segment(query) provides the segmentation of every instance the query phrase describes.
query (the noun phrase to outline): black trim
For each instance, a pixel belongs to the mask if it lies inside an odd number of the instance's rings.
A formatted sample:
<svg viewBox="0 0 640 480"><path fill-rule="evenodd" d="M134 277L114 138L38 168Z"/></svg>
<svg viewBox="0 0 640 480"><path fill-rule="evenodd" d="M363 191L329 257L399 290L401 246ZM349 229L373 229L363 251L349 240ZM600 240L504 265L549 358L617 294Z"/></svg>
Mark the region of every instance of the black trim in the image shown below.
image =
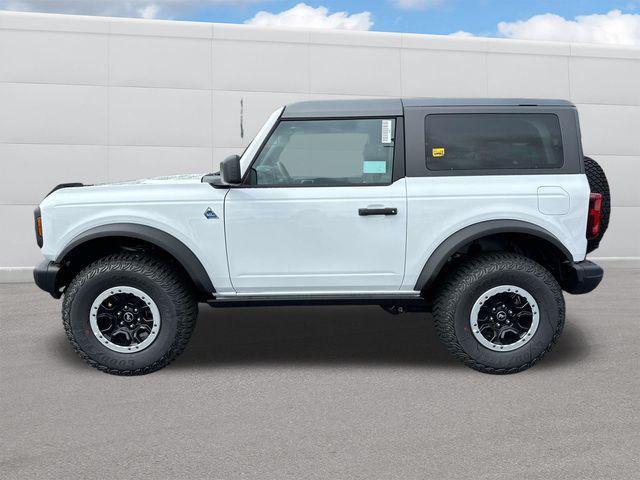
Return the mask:
<svg viewBox="0 0 640 480"><path fill-rule="evenodd" d="M468 226L453 234L441 243L430 256L423 268L414 287L418 291L422 291L430 286L451 256L456 252L473 241L486 236L501 233L523 233L532 235L550 242L559 249L568 261L572 261L572 255L559 239L543 228L528 222L516 220L490 220Z"/></svg>
<svg viewBox="0 0 640 480"><path fill-rule="evenodd" d="M241 186L244 187L254 187L247 184L248 180L250 177L250 173L254 164L261 154L264 148L272 135L279 125L282 118L283 111L278 118L274 123L270 130L263 140L260 146L255 153L253 158L247 168L242 177ZM246 148L241 157L246 153Z"/></svg>
<svg viewBox="0 0 640 480"><path fill-rule="evenodd" d="M498 106L523 107L536 106L540 106L544 107L548 106L559 107L574 107L575 105L569 101L560 99L518 98L443 98L418 97L414 98L402 98L403 107L457 107L464 106L475 107Z"/></svg>
<svg viewBox="0 0 640 480"><path fill-rule="evenodd" d="M60 298L62 293L57 286L57 276L61 269L60 265L54 262L48 261L45 260L35 267L33 273L35 284L41 289L49 293L55 298Z"/></svg>
<svg viewBox="0 0 640 480"><path fill-rule="evenodd" d="M336 100L309 100L286 105L283 112L283 118L297 119L302 118L345 117L384 116L393 116L402 115L402 108L443 107L486 107L490 106L513 107L533 107L531 106L565 108L574 106L570 101L555 99L502 98L418 98L360 99Z"/></svg>
<svg viewBox="0 0 640 480"><path fill-rule="evenodd" d="M240 157L235 154L227 157L220 163L220 171L219 178L222 180L223 184L232 185L240 185L242 181L241 169L240 164Z"/></svg>
<svg viewBox="0 0 640 480"><path fill-rule="evenodd" d="M182 265L200 293L209 295L216 291L204 267L196 255L181 241L164 231L145 225L122 223L99 226L91 229L74 238L57 257L56 262L62 264L66 256L75 248L91 240L107 237L126 237L140 239L155 245L169 253Z"/></svg>
<svg viewBox="0 0 640 480"><path fill-rule="evenodd" d="M59 184L52 189L45 197L46 198L47 197L56 191L65 188L71 188L88 186L90 185L85 185L82 183L75 182L73 183L65 183Z"/></svg>
<svg viewBox="0 0 640 480"><path fill-rule="evenodd" d="M405 151L405 139L404 116L398 116L395 123L394 150L394 156L392 170L393 174L392 179L392 183L395 183L396 181L405 177L406 164Z"/></svg>
<svg viewBox="0 0 640 480"><path fill-rule="evenodd" d="M563 279L562 284L562 288L569 293L574 294L584 294L593 291L600 283L603 277L603 269L598 265L590 261L585 260L581 262L566 262L563 266L562 275Z"/></svg>
<svg viewBox="0 0 640 480"><path fill-rule="evenodd" d="M369 294L339 295L294 295L280 296L276 295L272 296L244 296L216 298L206 301L209 305L216 308L239 307L274 306L335 305L382 305L411 306L429 307L424 299L416 292L411 294L401 295Z"/></svg>

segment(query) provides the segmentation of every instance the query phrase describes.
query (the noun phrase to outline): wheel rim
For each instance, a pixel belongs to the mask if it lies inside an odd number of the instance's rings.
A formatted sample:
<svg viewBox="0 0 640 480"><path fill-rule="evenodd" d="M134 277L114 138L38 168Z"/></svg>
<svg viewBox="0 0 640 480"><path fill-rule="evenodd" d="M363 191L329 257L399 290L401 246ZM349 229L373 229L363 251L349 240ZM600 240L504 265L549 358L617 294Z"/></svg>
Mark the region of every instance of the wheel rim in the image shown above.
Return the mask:
<svg viewBox="0 0 640 480"><path fill-rule="evenodd" d="M96 297L91 307L89 320L92 331L99 342L111 350L122 353L134 353L143 350L151 345L156 339L160 329L161 319L158 307L150 296L137 288L126 286L117 286L104 291Z"/></svg>
<svg viewBox="0 0 640 480"><path fill-rule="evenodd" d="M486 291L477 299L473 306L470 317L471 330L474 336L483 346L496 351L510 351L518 349L527 344L533 337L539 325L539 310L538 305L533 296L523 288L511 285L501 285Z"/></svg>

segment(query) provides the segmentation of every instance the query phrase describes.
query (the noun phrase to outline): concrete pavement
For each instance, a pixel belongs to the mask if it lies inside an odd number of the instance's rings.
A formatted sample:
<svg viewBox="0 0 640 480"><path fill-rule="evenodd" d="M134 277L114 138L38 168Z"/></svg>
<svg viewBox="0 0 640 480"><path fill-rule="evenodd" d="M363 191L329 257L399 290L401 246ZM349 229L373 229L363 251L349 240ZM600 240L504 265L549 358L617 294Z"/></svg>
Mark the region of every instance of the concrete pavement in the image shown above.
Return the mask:
<svg viewBox="0 0 640 480"><path fill-rule="evenodd" d="M610 263L602 286L588 296L567 296L568 314L566 329L558 345L538 366L514 376L483 375L458 364L438 345L430 316L421 314L390 315L377 307L344 307L213 310L203 305L195 335L185 353L165 370L143 377L121 378L100 373L83 364L68 345L60 321L60 304L31 285L0 285L0 362L1 416L0 479L71 478L93 479L118 478L160 479L164 478L355 479L399 478L406 479L579 479L592 478L625 479L636 477L639 467L640 327L640 267Z"/></svg>

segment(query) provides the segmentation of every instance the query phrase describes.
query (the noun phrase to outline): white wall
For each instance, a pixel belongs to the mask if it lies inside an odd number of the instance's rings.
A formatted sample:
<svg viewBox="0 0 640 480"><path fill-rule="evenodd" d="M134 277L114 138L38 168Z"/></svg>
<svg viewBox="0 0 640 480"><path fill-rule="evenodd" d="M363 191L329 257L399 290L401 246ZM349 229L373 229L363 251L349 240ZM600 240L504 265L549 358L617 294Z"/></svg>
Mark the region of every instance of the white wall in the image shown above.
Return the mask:
<svg viewBox="0 0 640 480"><path fill-rule="evenodd" d="M32 209L55 184L72 181L92 183L176 173L211 171L225 155L242 151L268 114L280 104L307 99L378 96L487 97L545 97L570 99L579 106L585 151L604 166L613 189L613 218L598 257L640 257L640 69L640 49L493 39L362 32L279 30L235 25L137 20L0 12L0 267L28 267L41 260L33 236Z"/></svg>

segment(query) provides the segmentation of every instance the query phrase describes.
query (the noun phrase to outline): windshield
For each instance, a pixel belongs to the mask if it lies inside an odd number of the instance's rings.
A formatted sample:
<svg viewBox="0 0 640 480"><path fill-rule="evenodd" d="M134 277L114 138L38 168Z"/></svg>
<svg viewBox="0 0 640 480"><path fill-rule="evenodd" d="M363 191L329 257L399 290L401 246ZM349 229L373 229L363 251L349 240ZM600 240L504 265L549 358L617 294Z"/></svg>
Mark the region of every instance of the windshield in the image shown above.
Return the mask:
<svg viewBox="0 0 640 480"><path fill-rule="evenodd" d="M281 107L272 113L242 155L240 162L242 176L245 173L266 137L281 115L285 107Z"/></svg>

